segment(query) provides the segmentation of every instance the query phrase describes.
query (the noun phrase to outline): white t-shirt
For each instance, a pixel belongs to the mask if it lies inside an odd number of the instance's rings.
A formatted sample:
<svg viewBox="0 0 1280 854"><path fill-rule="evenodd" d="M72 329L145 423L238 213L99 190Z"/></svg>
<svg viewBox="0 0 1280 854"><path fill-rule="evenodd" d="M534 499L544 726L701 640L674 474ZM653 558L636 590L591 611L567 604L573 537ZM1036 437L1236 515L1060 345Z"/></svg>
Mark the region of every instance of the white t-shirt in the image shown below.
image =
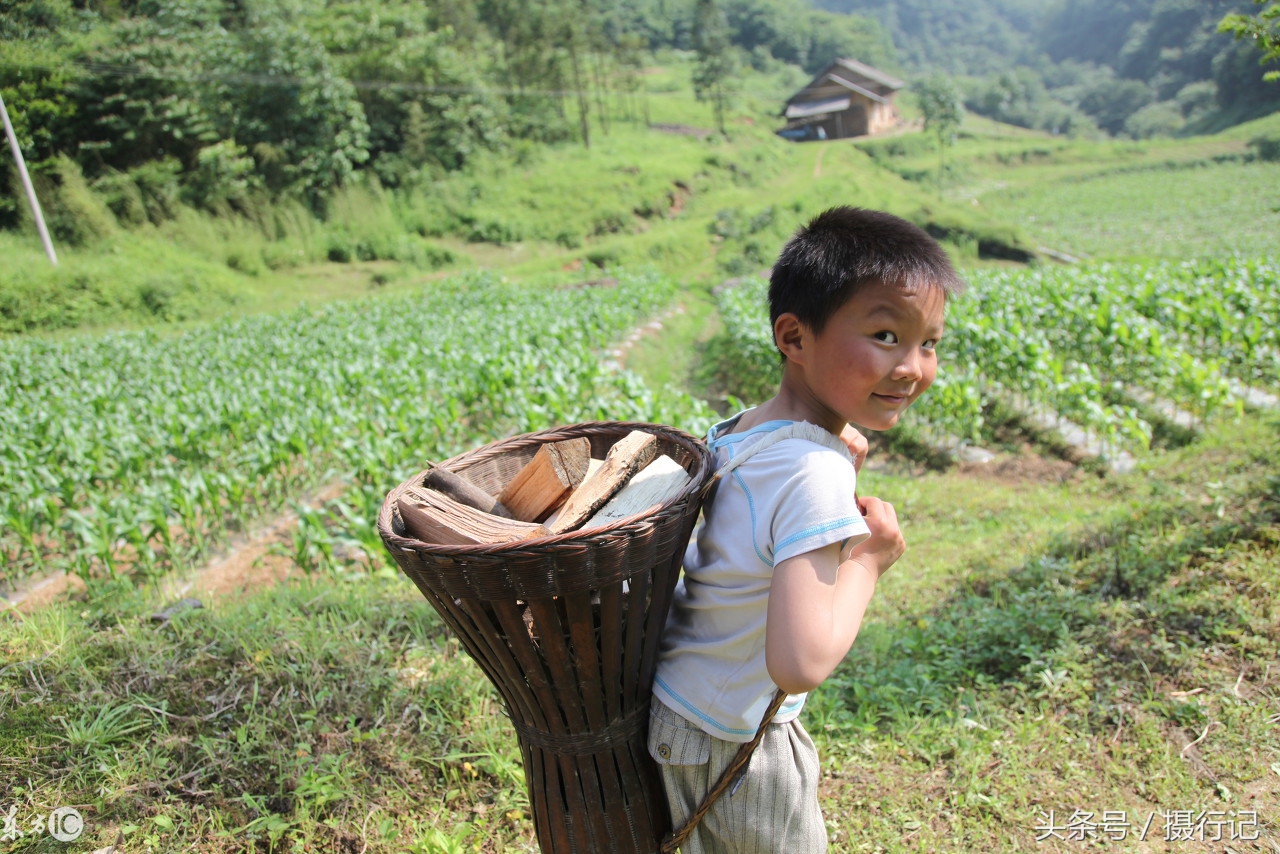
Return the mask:
<svg viewBox="0 0 1280 854"><path fill-rule="evenodd" d="M813 438L788 437L762 449L722 477L704 508L704 519L685 555L683 576L678 583L665 632L653 691L660 701L713 736L728 741L748 742L754 735L776 689L768 675L765 659L765 631L769 593L775 564L834 543L859 542L871 534L855 502L855 471L851 455L838 438L810 424L782 421L767 422L742 433L723 435L736 422L735 418L712 427L707 439L721 466L774 430L805 433ZM787 722L798 715L807 695L790 695L773 721Z"/></svg>

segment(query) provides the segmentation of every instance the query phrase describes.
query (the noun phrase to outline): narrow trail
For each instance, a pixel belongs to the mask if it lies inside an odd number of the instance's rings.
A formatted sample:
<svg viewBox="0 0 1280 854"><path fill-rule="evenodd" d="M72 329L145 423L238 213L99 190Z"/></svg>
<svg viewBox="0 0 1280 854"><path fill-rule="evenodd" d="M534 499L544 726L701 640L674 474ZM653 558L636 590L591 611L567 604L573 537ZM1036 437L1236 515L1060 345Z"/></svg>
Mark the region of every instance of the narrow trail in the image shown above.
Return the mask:
<svg viewBox="0 0 1280 854"><path fill-rule="evenodd" d="M298 522L297 514L290 510L268 519L248 533L235 536L221 549L204 563L188 571L173 573L161 580L158 586L160 600L167 601L190 596L236 597L273 585L302 572L293 559L272 547L289 543ZM85 591L85 583L79 577L66 572L59 572L21 584L15 591L0 599L0 611L12 610L21 615L33 613L57 601ZM301 497L298 503L321 504L340 497L346 486L345 481L334 481Z"/></svg>
<svg viewBox="0 0 1280 854"><path fill-rule="evenodd" d="M302 571L290 556L273 550L272 546L288 543L299 521L296 513L291 510L279 515L247 536L238 537L221 552L187 577L169 580L162 587L165 600L191 595L236 596L274 585ZM322 504L340 497L347 486L344 480L336 480L303 497L298 503L313 505Z"/></svg>

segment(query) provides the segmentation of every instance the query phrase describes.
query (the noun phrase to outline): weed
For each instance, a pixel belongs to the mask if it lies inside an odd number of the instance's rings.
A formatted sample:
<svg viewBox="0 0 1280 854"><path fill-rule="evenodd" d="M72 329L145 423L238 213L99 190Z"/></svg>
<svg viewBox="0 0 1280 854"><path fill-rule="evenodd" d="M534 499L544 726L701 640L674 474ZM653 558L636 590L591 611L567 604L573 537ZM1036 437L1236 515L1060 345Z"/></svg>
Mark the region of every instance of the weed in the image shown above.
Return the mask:
<svg viewBox="0 0 1280 854"><path fill-rule="evenodd" d="M95 712L87 710L75 719L59 718L63 729L63 739L73 751L88 755L103 751L123 742L133 735L149 728L152 722L137 714L138 709L131 705L105 706Z"/></svg>

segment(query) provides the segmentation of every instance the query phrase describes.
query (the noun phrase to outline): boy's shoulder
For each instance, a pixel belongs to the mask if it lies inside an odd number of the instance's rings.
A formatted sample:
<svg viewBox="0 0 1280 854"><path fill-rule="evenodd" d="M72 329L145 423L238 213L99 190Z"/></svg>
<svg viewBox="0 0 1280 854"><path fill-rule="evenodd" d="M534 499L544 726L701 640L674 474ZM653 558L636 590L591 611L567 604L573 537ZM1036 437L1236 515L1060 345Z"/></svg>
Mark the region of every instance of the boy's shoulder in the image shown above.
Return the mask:
<svg viewBox="0 0 1280 854"><path fill-rule="evenodd" d="M819 454L823 461L819 466L837 462L829 455L836 454L852 468L853 458L847 446L837 437L819 426L804 421L768 421L741 432L719 432L713 427L708 436L709 444L723 463L719 473L722 476L755 460L754 468L774 468L778 465L799 464L802 459L813 454ZM736 419L721 423L731 429Z"/></svg>
<svg viewBox="0 0 1280 854"><path fill-rule="evenodd" d="M708 525L703 533L729 551L755 554L763 571L792 556L847 539L864 537L868 531L857 505L856 471L850 451L838 437L808 422L766 422L739 433L731 433L710 440L722 464L718 474L727 490L716 490L708 501Z"/></svg>
<svg viewBox="0 0 1280 854"><path fill-rule="evenodd" d="M842 440L825 429L809 422L776 420L762 423L740 432L730 432L737 422L737 417L712 426L708 434L708 443L714 451L729 450L732 460L762 452L767 448L792 439L807 441L831 450L852 461L852 456L847 446Z"/></svg>

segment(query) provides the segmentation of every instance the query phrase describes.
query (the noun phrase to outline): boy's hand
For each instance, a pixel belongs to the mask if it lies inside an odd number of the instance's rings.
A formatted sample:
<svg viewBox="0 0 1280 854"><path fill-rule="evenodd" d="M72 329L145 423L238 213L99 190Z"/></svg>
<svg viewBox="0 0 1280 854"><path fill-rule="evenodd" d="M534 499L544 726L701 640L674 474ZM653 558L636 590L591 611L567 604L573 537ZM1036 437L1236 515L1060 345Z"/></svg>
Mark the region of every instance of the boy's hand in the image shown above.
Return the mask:
<svg viewBox="0 0 1280 854"><path fill-rule="evenodd" d="M858 497L858 505L871 532L870 537L853 546L845 558L860 563L878 578L905 553L906 544L897 519L896 512L891 504L875 497Z"/></svg>
<svg viewBox="0 0 1280 854"><path fill-rule="evenodd" d="M869 453L869 446L868 441L864 435L851 425L846 424L839 437L847 447L854 460L855 471L859 472Z"/></svg>

